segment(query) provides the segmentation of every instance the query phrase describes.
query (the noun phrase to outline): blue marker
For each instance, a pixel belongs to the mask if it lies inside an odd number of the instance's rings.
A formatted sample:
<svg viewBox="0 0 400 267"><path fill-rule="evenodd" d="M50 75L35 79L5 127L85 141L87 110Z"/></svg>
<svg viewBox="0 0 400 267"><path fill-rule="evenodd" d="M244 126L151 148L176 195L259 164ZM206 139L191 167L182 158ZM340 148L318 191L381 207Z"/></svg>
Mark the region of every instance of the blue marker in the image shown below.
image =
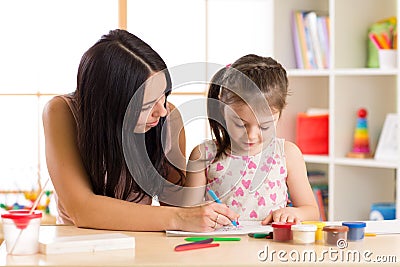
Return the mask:
<svg viewBox="0 0 400 267"><path fill-rule="evenodd" d="M222 203L218 197L213 190L209 189L207 189L207 191L214 200L217 203L222 204ZM239 225L235 222L237 221L232 220L231 223L232 221L232 225L234 225L236 227Z"/></svg>

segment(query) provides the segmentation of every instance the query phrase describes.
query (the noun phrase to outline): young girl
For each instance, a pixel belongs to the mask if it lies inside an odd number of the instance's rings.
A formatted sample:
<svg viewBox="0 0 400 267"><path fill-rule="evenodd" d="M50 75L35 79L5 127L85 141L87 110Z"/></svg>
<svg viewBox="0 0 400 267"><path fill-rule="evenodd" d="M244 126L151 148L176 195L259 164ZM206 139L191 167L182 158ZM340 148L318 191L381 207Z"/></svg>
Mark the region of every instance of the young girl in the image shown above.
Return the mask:
<svg viewBox="0 0 400 267"><path fill-rule="evenodd" d="M288 94L288 81L285 69L273 59L254 55L246 55L231 65L220 70L212 79L208 95L208 112L210 126L214 137L214 141L208 141L196 147L191 154L187 169L187 177L185 186L195 187L186 201L192 205L202 203L206 199L211 199L205 189L211 189L220 199L224 203L240 215L240 220L256 220L266 224L273 222L299 222L303 220L319 220L319 212L306 173L306 167L301 152L295 144L280 138L275 138L275 126L286 104L286 98ZM288 208L288 191L290 196L293 206Z"/></svg>

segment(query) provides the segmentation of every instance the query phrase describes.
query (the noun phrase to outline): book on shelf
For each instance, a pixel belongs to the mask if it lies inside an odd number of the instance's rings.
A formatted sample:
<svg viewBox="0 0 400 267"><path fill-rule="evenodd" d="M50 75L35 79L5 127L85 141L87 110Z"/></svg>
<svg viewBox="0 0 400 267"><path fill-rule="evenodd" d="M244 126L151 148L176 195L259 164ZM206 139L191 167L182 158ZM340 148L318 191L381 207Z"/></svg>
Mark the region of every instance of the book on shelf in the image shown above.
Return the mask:
<svg viewBox="0 0 400 267"><path fill-rule="evenodd" d="M296 61L296 67L300 69L311 69L310 62L308 59L307 51L306 36L304 24L303 19L303 13L300 11L293 10L295 11L292 11L292 35L294 50Z"/></svg>
<svg viewBox="0 0 400 267"><path fill-rule="evenodd" d="M323 222L327 220L328 208L328 181L324 171L308 171L307 176L308 174L309 181L315 197L320 213L320 218Z"/></svg>
<svg viewBox="0 0 400 267"><path fill-rule="evenodd" d="M294 10L292 13L292 34L294 49L296 60L296 67L302 69L324 69L329 68L329 24L329 16L318 15L316 11L310 11Z"/></svg>
<svg viewBox="0 0 400 267"><path fill-rule="evenodd" d="M302 16L303 18L306 42L306 52L307 58L311 67L311 69L317 69L318 67L316 59L315 50L314 45L315 45L312 39L312 36L309 19L308 20L307 13L303 13Z"/></svg>
<svg viewBox="0 0 400 267"><path fill-rule="evenodd" d="M314 66L316 69L320 69L324 68L322 58L322 51L320 38L318 34L317 27L317 16L315 12L314 11L310 11L304 15L305 25L310 36L309 37L310 41L311 53L313 54L314 62Z"/></svg>
<svg viewBox="0 0 400 267"><path fill-rule="evenodd" d="M318 171L319 170L315 171L308 171L307 174L309 181L311 186L323 185L327 185L328 184L328 180L327 177L323 171Z"/></svg>
<svg viewBox="0 0 400 267"><path fill-rule="evenodd" d="M313 191L315 198L316 199L320 214L320 220L323 221L327 221L328 207L328 186L326 185L324 186L319 186L321 187L315 186L313 186Z"/></svg>
<svg viewBox="0 0 400 267"><path fill-rule="evenodd" d="M317 28L319 41L320 41L322 57L323 65L324 69L328 69L330 65L330 61L329 54L330 56L329 44L329 27L328 29L329 23L329 17L323 16L317 16Z"/></svg>
<svg viewBox="0 0 400 267"><path fill-rule="evenodd" d="M297 68L301 69L305 68L305 67L303 63L304 62L306 61L303 59L304 56L302 52L303 48L302 47L303 43L301 43L304 38L304 33L300 31L300 23L297 22L298 18L296 17L300 14L295 14L293 11L292 18L292 27L293 41L295 53L296 65Z"/></svg>

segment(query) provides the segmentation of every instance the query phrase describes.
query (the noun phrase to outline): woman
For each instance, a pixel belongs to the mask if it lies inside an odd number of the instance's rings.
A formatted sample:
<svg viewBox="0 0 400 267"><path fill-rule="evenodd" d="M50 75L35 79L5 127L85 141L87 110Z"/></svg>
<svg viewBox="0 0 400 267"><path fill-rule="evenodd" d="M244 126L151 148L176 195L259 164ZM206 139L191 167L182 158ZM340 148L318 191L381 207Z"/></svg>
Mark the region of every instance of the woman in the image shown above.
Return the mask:
<svg viewBox="0 0 400 267"><path fill-rule="evenodd" d="M181 153L176 140L179 135L179 144L184 142L184 130L177 134L171 130L178 130L183 127L170 127L165 136L170 139L164 146L162 138L162 129L167 115L171 113L170 120L180 124L181 120L177 112L172 112L174 107L165 101L171 89L171 81L164 61L151 47L135 36L123 30L115 30L104 36L83 55L78 70L76 91L69 95L58 96L49 101L43 112L43 119L46 147L46 159L49 173L56 191L60 222L82 227L117 230L144 231L180 230L195 231L210 231L227 224L238 216L224 205L213 203L204 206L187 208L167 206L151 206L151 196L161 194L166 185L150 170L154 170L174 184L183 184L183 171L166 159L169 158L185 159L169 155ZM141 140L145 149L136 146L141 146ZM138 151L148 153L139 155ZM168 150L166 158L164 150Z"/></svg>

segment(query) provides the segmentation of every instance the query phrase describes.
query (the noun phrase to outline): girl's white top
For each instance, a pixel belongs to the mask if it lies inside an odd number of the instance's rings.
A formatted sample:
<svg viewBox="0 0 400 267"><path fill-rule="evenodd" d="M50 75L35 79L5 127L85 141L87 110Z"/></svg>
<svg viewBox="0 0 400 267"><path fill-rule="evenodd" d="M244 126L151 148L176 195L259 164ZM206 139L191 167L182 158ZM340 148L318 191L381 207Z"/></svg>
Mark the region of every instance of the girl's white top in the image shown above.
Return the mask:
<svg viewBox="0 0 400 267"><path fill-rule="evenodd" d="M288 201L288 192L286 183L287 175L286 160L284 150L285 139L274 139L263 151L256 155L250 156L223 155L218 159L214 160L216 153L216 147L213 141L208 141L203 144L206 152L206 157L210 162L206 169L208 183L207 187L213 190L223 203L239 214L241 220L262 220L275 210L285 207ZM210 196L206 194L206 200L212 200Z"/></svg>

